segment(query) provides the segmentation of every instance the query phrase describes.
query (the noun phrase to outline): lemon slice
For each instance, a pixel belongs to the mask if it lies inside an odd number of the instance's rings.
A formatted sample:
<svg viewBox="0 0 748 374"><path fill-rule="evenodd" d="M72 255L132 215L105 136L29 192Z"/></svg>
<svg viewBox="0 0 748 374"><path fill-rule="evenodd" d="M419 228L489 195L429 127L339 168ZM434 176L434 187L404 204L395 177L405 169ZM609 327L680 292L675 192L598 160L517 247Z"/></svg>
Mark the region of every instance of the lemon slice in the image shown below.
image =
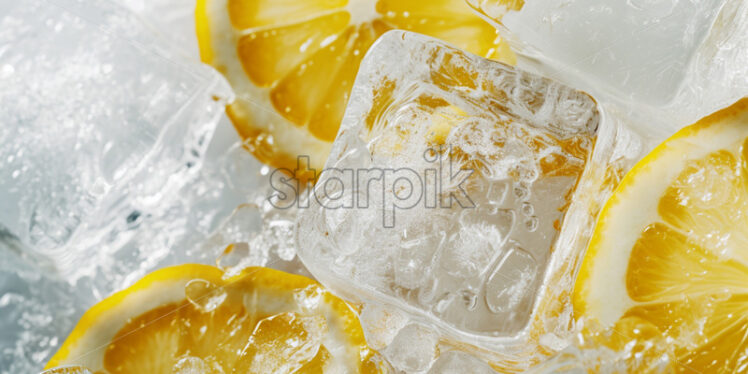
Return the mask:
<svg viewBox="0 0 748 374"><path fill-rule="evenodd" d="M599 321L603 326L614 326L624 320L643 322L655 326L667 339L663 349L670 349L678 370L686 372L744 372L748 367L748 97L682 130L659 146L628 173L602 212L576 282L574 293L574 309L577 318L584 317ZM636 332L622 329L616 333L627 336Z"/></svg>
<svg viewBox="0 0 748 374"><path fill-rule="evenodd" d="M247 140L247 147L262 161L276 167L296 170L298 155L310 156L310 167L321 170L337 133L359 65L367 50L382 33L395 28L404 29L434 36L474 53L514 64L515 58L508 45L499 38L495 29L482 19L462 0L199 0L196 12L196 26L202 59L224 74L235 90L238 98L227 111L240 135ZM296 176L302 180L313 178L310 172L304 173L304 164Z"/></svg>
<svg viewBox="0 0 748 374"><path fill-rule="evenodd" d="M66 365L80 365L96 373L146 374L157 373L320 373L326 372L373 373L381 370L377 353L367 347L357 317L345 302L324 290L315 282L307 278L265 268L251 268L226 280L222 271L210 266L189 264L162 269L150 274L129 288L102 301L87 311L60 349L48 364L48 368Z"/></svg>

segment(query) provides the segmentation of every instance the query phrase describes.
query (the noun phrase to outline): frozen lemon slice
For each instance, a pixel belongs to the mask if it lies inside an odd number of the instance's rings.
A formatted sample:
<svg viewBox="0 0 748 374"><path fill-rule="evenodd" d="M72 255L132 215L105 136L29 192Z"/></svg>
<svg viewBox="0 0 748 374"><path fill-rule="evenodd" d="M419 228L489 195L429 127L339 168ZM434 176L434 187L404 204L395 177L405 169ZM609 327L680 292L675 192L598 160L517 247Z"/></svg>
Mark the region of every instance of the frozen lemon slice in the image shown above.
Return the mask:
<svg viewBox="0 0 748 374"><path fill-rule="evenodd" d="M435 36L471 52L514 64L515 58L508 46L498 38L495 29L474 13L463 0L199 0L196 12L196 24L202 59L215 67L225 75L237 93L238 100L228 108L228 113L241 136L247 140L248 148L261 160L276 167L297 169L297 155L309 155L312 167L321 170L338 129L361 59L375 40L387 30L399 28ZM302 180L312 178L311 173L297 175Z"/></svg>
<svg viewBox="0 0 748 374"><path fill-rule="evenodd" d="M324 290L315 282L307 278L265 268L250 268L238 275L225 279L223 272L214 267L202 265L182 265L160 270L150 274L129 288L110 297L90 308L47 366L80 365L96 373L146 374L157 373L319 373L331 372L366 373L381 372L377 354L366 346L358 319L346 303Z"/></svg>
<svg viewBox="0 0 748 374"><path fill-rule="evenodd" d="M576 316L595 319L606 326L612 326L622 320L635 320L653 325L672 343L661 348L670 349L679 372L742 372L748 368L748 97L682 130L657 148L632 169L603 209L577 280L574 293L574 304ZM624 337L637 332L620 329L616 333Z"/></svg>

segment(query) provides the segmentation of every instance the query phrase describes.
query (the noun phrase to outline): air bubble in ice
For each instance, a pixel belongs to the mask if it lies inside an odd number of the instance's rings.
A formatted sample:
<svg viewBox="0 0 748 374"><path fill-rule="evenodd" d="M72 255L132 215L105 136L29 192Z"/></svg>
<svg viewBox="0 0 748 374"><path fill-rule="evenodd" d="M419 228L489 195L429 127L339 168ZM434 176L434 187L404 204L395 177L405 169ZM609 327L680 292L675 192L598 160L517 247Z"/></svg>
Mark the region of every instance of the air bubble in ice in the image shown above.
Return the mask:
<svg viewBox="0 0 748 374"><path fill-rule="evenodd" d="M515 196L518 200L526 200L530 197L530 193L529 189L525 186L521 184L519 184L514 188L514 192Z"/></svg>
<svg viewBox="0 0 748 374"><path fill-rule="evenodd" d="M534 214L534 208L532 204L528 202L524 202L521 207L521 209L522 213L526 216L530 216Z"/></svg>
<svg viewBox="0 0 748 374"><path fill-rule="evenodd" d="M528 231L533 232L537 230L539 224L539 220L537 217L533 216L527 219L525 223L526 227Z"/></svg>

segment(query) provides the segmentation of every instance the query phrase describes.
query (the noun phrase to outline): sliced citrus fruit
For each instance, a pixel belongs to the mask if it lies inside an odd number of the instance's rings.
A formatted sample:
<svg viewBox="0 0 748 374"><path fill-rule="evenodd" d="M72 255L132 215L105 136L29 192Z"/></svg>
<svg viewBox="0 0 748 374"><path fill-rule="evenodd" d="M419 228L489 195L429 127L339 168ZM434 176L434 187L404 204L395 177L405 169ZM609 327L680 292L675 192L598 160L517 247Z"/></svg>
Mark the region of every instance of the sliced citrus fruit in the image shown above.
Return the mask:
<svg viewBox="0 0 748 374"><path fill-rule="evenodd" d="M199 0L196 11L196 25L202 59L224 74L237 93L238 99L226 110L240 135L247 140L247 147L262 161L276 167L296 170L298 155L309 156L311 167L321 171L339 127L359 65L365 53L375 40L387 30L398 28L423 33L445 40L471 52L513 64L516 59L508 47L498 36L495 29L481 18L462 0ZM311 179L311 172L303 173L303 169L296 175L301 180Z"/></svg>
<svg viewBox="0 0 748 374"><path fill-rule="evenodd" d="M266 268L250 268L233 277L225 278L223 271L210 266L189 264L167 268L151 273L131 287L102 301L87 311L60 349L48 364L49 368L64 365L80 365L96 373L142 374L161 373L320 373L328 372L373 373L381 370L378 354L367 347L356 315L345 302L322 289L317 283L307 278Z"/></svg>
<svg viewBox="0 0 748 374"><path fill-rule="evenodd" d="M654 325L668 340L678 372L744 372L748 367L748 97L735 104L683 129L654 150L628 173L602 212L576 282L574 293L574 308L577 317L587 317L611 327L622 320L634 320ZM617 331L625 337L630 331Z"/></svg>

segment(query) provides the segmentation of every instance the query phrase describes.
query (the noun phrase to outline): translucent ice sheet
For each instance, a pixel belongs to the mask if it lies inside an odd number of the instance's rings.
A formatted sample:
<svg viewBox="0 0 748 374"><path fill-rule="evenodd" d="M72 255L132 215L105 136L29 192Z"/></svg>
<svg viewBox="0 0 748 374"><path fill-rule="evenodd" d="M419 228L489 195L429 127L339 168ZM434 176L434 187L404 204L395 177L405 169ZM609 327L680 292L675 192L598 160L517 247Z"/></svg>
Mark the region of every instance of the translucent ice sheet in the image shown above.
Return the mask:
<svg viewBox="0 0 748 374"><path fill-rule="evenodd" d="M493 350L510 357L527 348L523 343L530 333L545 333L564 324L558 317L545 324L545 313L567 313L552 302L568 284L569 265L585 244L601 199L606 197L619 170L612 162L631 152L616 120L586 94L544 78L463 52L436 40L416 34L397 31L382 36L363 61L334 149L310 199L310 208L301 210L298 225L298 254L318 280L348 297L390 304L437 327L442 338ZM559 287L546 287L551 278Z"/></svg>

